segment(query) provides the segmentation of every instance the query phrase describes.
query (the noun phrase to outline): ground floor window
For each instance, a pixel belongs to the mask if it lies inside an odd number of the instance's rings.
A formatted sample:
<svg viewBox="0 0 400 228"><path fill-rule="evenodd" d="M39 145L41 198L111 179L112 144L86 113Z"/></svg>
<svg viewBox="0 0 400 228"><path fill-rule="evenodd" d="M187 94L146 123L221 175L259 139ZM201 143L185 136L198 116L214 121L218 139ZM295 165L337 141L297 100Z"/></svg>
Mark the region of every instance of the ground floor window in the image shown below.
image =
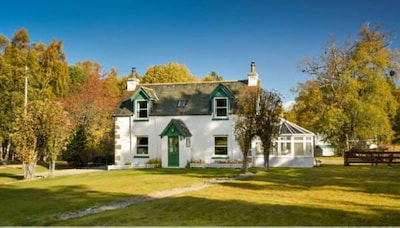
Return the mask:
<svg viewBox="0 0 400 228"><path fill-rule="evenodd" d="M138 136L137 139L137 152L136 152L137 154L146 155L148 154L148 149L149 141L147 136Z"/></svg>
<svg viewBox="0 0 400 228"><path fill-rule="evenodd" d="M228 155L228 137L226 136L216 136L215 139L215 155Z"/></svg>

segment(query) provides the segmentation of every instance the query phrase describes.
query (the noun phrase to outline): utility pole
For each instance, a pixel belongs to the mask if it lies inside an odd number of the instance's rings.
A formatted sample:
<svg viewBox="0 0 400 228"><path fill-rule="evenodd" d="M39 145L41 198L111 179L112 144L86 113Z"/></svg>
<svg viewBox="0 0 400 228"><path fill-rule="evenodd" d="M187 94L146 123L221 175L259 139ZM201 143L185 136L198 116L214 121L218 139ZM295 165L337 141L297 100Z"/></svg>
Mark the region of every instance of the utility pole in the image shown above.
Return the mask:
<svg viewBox="0 0 400 228"><path fill-rule="evenodd" d="M28 68L29 67L25 66L25 83L24 96L25 94L24 101L24 112L25 116L27 115L27 111L28 99Z"/></svg>

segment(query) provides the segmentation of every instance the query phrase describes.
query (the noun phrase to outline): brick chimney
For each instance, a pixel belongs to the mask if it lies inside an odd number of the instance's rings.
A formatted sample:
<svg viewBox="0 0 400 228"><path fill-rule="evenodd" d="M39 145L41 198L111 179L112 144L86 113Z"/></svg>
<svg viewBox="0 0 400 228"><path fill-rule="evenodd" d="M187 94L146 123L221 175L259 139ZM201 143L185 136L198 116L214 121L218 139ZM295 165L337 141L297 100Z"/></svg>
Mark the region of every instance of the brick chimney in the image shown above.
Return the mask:
<svg viewBox="0 0 400 228"><path fill-rule="evenodd" d="M248 86L257 86L258 84L258 79L259 77L257 72L256 71L256 66L254 61L252 62L251 63L251 70L248 74Z"/></svg>
<svg viewBox="0 0 400 228"><path fill-rule="evenodd" d="M128 78L127 83L127 91L134 91L139 83L139 80L135 77L136 73L136 68L134 67L132 67L131 72L131 77Z"/></svg>

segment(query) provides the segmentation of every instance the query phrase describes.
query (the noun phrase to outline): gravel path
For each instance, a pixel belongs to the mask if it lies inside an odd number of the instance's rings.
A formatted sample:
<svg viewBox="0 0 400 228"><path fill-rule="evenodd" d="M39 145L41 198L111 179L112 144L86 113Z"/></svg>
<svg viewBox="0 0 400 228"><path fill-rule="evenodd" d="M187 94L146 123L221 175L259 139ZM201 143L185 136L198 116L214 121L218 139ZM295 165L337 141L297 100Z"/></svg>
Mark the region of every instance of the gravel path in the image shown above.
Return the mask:
<svg viewBox="0 0 400 228"><path fill-rule="evenodd" d="M206 182L193 185L189 187L177 188L153 193L143 196L135 197L120 201L112 202L102 206L85 209L77 211L68 212L57 217L60 221L78 217L82 217L87 215L94 214L110 210L114 210L143 202L150 201L184 193L186 192L199 190L216 184L228 182L239 179L244 179L253 174L241 174L235 176L224 178L216 179Z"/></svg>

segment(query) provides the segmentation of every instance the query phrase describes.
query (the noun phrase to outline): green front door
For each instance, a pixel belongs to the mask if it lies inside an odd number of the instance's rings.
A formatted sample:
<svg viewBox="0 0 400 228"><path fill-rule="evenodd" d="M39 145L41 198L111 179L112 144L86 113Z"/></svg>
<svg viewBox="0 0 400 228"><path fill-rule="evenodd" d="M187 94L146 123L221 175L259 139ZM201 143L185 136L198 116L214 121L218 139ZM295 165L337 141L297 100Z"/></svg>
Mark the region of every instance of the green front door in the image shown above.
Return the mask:
<svg viewBox="0 0 400 228"><path fill-rule="evenodd" d="M169 136L168 139L168 166L171 167L179 167L179 137L171 136Z"/></svg>

